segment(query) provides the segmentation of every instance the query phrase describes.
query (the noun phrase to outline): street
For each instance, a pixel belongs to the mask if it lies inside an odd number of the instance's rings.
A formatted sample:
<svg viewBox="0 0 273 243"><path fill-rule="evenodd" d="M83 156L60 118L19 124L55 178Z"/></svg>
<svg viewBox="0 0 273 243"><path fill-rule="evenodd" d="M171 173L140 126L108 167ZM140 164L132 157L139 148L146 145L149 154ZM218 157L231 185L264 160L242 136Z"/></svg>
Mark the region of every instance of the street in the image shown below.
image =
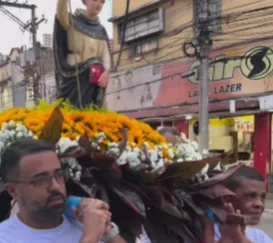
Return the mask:
<svg viewBox="0 0 273 243"><path fill-rule="evenodd" d="M256 228L258 228L262 230L266 233L267 233L269 237L273 239L273 232L272 228L273 222L273 196L269 196L269 197L266 201L266 209L264 214L263 217L261 224Z"/></svg>

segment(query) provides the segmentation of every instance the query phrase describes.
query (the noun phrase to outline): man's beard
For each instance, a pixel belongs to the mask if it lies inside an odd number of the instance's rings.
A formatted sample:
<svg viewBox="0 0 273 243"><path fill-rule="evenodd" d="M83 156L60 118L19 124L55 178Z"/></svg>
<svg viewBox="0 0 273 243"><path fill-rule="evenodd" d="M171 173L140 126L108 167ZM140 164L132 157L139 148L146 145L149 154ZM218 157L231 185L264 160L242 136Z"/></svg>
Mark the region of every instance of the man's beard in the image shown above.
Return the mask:
<svg viewBox="0 0 273 243"><path fill-rule="evenodd" d="M36 204L30 202L26 199L25 198L21 198L22 203L31 215L37 219L39 219L49 221L53 221L58 219L63 215L65 208L65 201L66 199L64 195L60 193L51 193L47 199L44 203ZM60 198L63 200L63 204L51 206L50 203L56 198Z"/></svg>

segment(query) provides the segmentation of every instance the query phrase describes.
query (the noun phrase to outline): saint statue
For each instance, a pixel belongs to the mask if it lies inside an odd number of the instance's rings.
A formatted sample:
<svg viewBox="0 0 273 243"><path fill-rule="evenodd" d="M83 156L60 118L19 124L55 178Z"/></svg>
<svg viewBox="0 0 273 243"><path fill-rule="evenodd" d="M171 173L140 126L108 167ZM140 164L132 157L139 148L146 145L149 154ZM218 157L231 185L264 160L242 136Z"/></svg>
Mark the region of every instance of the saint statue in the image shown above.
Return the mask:
<svg viewBox="0 0 273 243"><path fill-rule="evenodd" d="M69 101L74 106L78 108L83 108L91 104L102 107L104 103L105 93L109 78L109 74L112 64L108 37L105 29L100 22L98 16L103 7L105 0L83 0L83 4L86 6L86 10L82 9L77 9L73 15L70 11L70 0L58 0L57 7L54 30L54 38L55 74L58 93L58 97Z"/></svg>

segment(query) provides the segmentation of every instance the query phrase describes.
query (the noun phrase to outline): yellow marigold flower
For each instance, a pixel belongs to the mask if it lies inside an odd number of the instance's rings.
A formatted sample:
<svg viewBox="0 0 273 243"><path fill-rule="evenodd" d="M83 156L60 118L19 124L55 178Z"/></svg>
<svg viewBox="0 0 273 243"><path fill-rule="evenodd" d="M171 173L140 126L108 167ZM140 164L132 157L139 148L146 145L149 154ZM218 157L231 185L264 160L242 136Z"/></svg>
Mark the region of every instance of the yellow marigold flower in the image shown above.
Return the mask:
<svg viewBox="0 0 273 243"><path fill-rule="evenodd" d="M151 150L155 149L156 145L165 144L167 140L148 125L142 122L129 118L124 115L113 112L101 111L95 111L90 108L83 111L75 110L72 106L67 103L66 102L61 110L64 120L62 131L62 136L67 137L71 139L75 139L79 136L86 134L92 139L95 138L96 134L102 131L106 136L102 143L101 150L107 149L109 143L114 142L119 143L123 137L120 131L121 129L126 127L128 130L128 145L134 147L142 147L146 142ZM23 124L37 136L39 136L44 126L50 117L54 108L62 102L58 102L54 105L50 105L43 101L40 105L32 109L22 108L11 108L1 113L0 114L0 125L13 119L17 123ZM164 149L163 153L166 159L168 153Z"/></svg>
<svg viewBox="0 0 273 243"><path fill-rule="evenodd" d="M30 116L28 117L24 120L24 125L25 125L27 129L31 130L36 135L38 131L41 131L45 124L45 123L38 118L37 118Z"/></svg>

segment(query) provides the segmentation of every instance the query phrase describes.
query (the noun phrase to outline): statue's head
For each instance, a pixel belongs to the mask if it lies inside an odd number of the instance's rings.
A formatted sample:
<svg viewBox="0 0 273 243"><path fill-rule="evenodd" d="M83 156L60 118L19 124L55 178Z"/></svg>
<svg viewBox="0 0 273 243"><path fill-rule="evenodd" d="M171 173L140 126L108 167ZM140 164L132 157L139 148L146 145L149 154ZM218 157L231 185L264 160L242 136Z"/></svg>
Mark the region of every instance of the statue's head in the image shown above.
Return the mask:
<svg viewBox="0 0 273 243"><path fill-rule="evenodd" d="M100 13L104 5L105 1L106 0L82 0L84 4L86 7L87 13L89 17L96 18Z"/></svg>

